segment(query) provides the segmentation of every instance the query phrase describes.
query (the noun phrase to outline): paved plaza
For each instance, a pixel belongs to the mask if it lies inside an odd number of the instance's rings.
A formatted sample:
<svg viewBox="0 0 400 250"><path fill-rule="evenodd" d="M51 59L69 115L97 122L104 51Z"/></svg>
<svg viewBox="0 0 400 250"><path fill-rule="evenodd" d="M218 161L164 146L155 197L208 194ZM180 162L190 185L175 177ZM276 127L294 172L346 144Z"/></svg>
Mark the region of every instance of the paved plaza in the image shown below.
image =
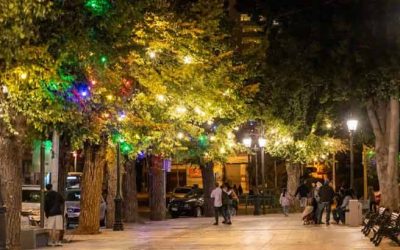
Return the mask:
<svg viewBox="0 0 400 250"><path fill-rule="evenodd" d="M100 235L68 235L67 239L72 241L62 247L57 247L53 249L68 249L79 250L90 249L103 250L107 249L148 250L175 249L179 250L196 249L224 249L243 250L247 249L290 250L310 250L379 249L400 249L400 248L385 238L379 247L375 247L360 231L360 228L349 227L341 225L332 224L328 226L324 225L302 225L300 213L287 217L277 214L270 214L263 216L238 216L233 218L233 225L226 225L212 226L213 218L182 218L156 222L147 222L143 224L131 224L125 225L125 232L114 232L110 230L104 230Z"/></svg>

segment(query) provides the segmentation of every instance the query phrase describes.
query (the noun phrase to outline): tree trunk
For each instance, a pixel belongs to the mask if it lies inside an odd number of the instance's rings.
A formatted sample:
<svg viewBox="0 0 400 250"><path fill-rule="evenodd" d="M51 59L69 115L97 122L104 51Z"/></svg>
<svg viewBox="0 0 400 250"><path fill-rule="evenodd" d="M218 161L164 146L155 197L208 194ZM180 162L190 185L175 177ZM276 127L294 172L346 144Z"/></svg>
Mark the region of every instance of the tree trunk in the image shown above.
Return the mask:
<svg viewBox="0 0 400 250"><path fill-rule="evenodd" d="M150 220L164 220L166 216L166 204L165 175L165 171L163 167L163 161L161 157L153 156L147 156L151 157L150 162L149 174L150 176L149 190L150 216Z"/></svg>
<svg viewBox="0 0 400 250"><path fill-rule="evenodd" d="M214 166L212 162L204 164L200 164L202 175L203 186L204 196L204 208L203 212L204 216L209 217L215 216L214 215L214 210L213 201L211 198L211 193L212 191L215 187L215 181L214 172L213 168Z"/></svg>
<svg viewBox="0 0 400 250"><path fill-rule="evenodd" d="M64 195L63 189L64 191L66 187L66 182L68 170L68 167L70 163L69 158L70 160L71 152L71 148L69 142L70 137L69 139L64 133L60 138L60 154L59 158L58 185L58 189L61 194Z"/></svg>
<svg viewBox="0 0 400 250"><path fill-rule="evenodd" d="M124 214L124 218L126 222L138 222L139 219L138 212L137 187L136 182L136 161L132 160L127 160L125 163L125 171L126 173L123 180L123 193L124 201L123 206Z"/></svg>
<svg viewBox="0 0 400 250"><path fill-rule="evenodd" d="M381 195L381 205L392 210L397 210L399 207L398 173L398 162L399 138L399 102L396 97L392 97L389 101L378 101L371 99L368 101L367 106L368 115L375 135L375 145L377 169L379 183Z"/></svg>
<svg viewBox="0 0 400 250"><path fill-rule="evenodd" d="M106 141L105 139L101 145L85 144L84 150L85 158L82 181L81 198L80 206L81 208L79 223L76 233L81 234L95 234L99 233L100 221L100 204L102 191L103 173L106 156Z"/></svg>
<svg viewBox="0 0 400 250"><path fill-rule="evenodd" d="M106 201L107 205L106 214L106 228L113 228L114 223L115 219L115 204L114 200L116 196L117 188L117 174L116 161L115 159L116 155L114 150L109 149L107 153L106 175L107 191Z"/></svg>
<svg viewBox="0 0 400 250"><path fill-rule="evenodd" d="M296 190L300 183L300 169L299 164L295 164L289 161L287 161L286 164L286 169L288 178L287 179L287 191L290 195L294 195L296 192Z"/></svg>
<svg viewBox="0 0 400 250"><path fill-rule="evenodd" d="M7 137L2 135L0 130L0 189L6 209L6 217L5 228L1 228L0 230L6 230L6 249L21 249L20 240L20 229L21 225L20 218L22 198L21 196L22 184L22 164L21 145L15 137Z"/></svg>

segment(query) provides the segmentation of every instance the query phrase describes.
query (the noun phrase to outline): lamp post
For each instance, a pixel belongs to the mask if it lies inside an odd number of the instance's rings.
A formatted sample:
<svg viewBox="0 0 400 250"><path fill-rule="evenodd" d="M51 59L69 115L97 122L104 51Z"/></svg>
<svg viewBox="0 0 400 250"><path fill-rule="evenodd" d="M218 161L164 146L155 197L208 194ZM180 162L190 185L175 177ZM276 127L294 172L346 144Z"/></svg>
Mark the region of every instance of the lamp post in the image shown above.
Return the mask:
<svg viewBox="0 0 400 250"><path fill-rule="evenodd" d="M260 206L259 193L258 186L259 188L258 181L258 163L257 150L258 148L256 144L255 144L253 149L255 153L255 178L254 203L254 215L260 215ZM251 150L253 142L251 137L247 137L243 139L243 143L247 148ZM260 144L260 140L259 141L259 145L261 148L262 153L261 154L261 161L262 167L264 164L263 147L261 147L261 143L264 147L265 145L265 139L261 138L260 139L262 139ZM265 179L263 178L262 177L263 190L264 192L265 182L264 184ZM264 173L264 167L261 172Z"/></svg>
<svg viewBox="0 0 400 250"><path fill-rule="evenodd" d="M40 196L40 227L44 228L44 220L45 214L44 210L45 200L45 147L43 139L41 142L40 149L40 191L41 189Z"/></svg>
<svg viewBox="0 0 400 250"><path fill-rule="evenodd" d="M121 170L120 161L121 138L117 138L117 144L116 151L117 157L116 155L117 169L117 181L116 186L117 184L117 189L116 196L114 200L115 204L115 218L113 227L113 231L123 231L124 229L122 221L122 200L120 180L121 176L120 175ZM120 113L118 119L118 121L122 121L126 116L124 113Z"/></svg>
<svg viewBox="0 0 400 250"><path fill-rule="evenodd" d="M351 119L347 121L347 126L349 131L350 137L350 188L353 189L354 189L354 157L353 142L354 132L356 131L358 123L358 120L352 119Z"/></svg>
<svg viewBox="0 0 400 250"><path fill-rule="evenodd" d="M266 145L266 139L262 137L261 136L258 140L258 144L261 150L261 166L262 184L262 194L263 210L263 214L266 214L265 199L264 200L265 190L265 156L264 149Z"/></svg>
<svg viewBox="0 0 400 250"><path fill-rule="evenodd" d="M73 151L72 153L74 158L74 172L78 171L77 170L77 155L78 157L77 151Z"/></svg>

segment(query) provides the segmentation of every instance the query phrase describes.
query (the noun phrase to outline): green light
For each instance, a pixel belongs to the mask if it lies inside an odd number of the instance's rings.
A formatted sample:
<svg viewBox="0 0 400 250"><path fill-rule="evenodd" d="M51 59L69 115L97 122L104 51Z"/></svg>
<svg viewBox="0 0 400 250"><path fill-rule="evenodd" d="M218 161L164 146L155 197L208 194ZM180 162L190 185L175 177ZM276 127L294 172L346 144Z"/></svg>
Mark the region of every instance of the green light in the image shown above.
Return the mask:
<svg viewBox="0 0 400 250"><path fill-rule="evenodd" d="M120 133L115 133L113 134L112 135L112 142L115 143L119 142L122 143L125 141L123 137Z"/></svg>
<svg viewBox="0 0 400 250"><path fill-rule="evenodd" d="M48 140L47 140L43 142L44 144L45 150L46 152L50 152L52 149L52 141Z"/></svg>
<svg viewBox="0 0 400 250"><path fill-rule="evenodd" d="M85 7L94 15L101 16L99 15L104 15L111 7L111 3L107 0L87 0L85 4Z"/></svg>
<svg viewBox="0 0 400 250"><path fill-rule="evenodd" d="M122 142L120 145L121 153L124 155L126 155L133 151L133 146L130 144L126 142Z"/></svg>
<svg viewBox="0 0 400 250"><path fill-rule="evenodd" d="M198 142L199 146L204 149L205 148L208 146L208 137L205 135L201 135L200 137L199 135Z"/></svg>
<svg viewBox="0 0 400 250"><path fill-rule="evenodd" d="M101 56L100 58L100 62L104 64L107 62L107 57L105 56Z"/></svg>

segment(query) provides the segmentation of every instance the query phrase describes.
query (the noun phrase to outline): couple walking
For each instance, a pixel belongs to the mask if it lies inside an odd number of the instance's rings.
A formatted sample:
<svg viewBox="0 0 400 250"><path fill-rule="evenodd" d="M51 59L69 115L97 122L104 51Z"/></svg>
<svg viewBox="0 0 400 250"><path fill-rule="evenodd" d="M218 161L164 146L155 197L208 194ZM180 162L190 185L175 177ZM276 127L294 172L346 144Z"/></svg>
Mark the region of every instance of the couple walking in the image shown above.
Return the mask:
<svg viewBox="0 0 400 250"><path fill-rule="evenodd" d="M221 188L217 182L215 185L215 189L213 190L211 194L211 198L214 199L214 205L215 221L214 225L218 225L219 223L219 217L220 213L223 216L224 220L222 223L230 225L232 224L231 219L231 209L232 203L234 199L237 199L237 196L234 191L230 188L228 184L224 184Z"/></svg>

